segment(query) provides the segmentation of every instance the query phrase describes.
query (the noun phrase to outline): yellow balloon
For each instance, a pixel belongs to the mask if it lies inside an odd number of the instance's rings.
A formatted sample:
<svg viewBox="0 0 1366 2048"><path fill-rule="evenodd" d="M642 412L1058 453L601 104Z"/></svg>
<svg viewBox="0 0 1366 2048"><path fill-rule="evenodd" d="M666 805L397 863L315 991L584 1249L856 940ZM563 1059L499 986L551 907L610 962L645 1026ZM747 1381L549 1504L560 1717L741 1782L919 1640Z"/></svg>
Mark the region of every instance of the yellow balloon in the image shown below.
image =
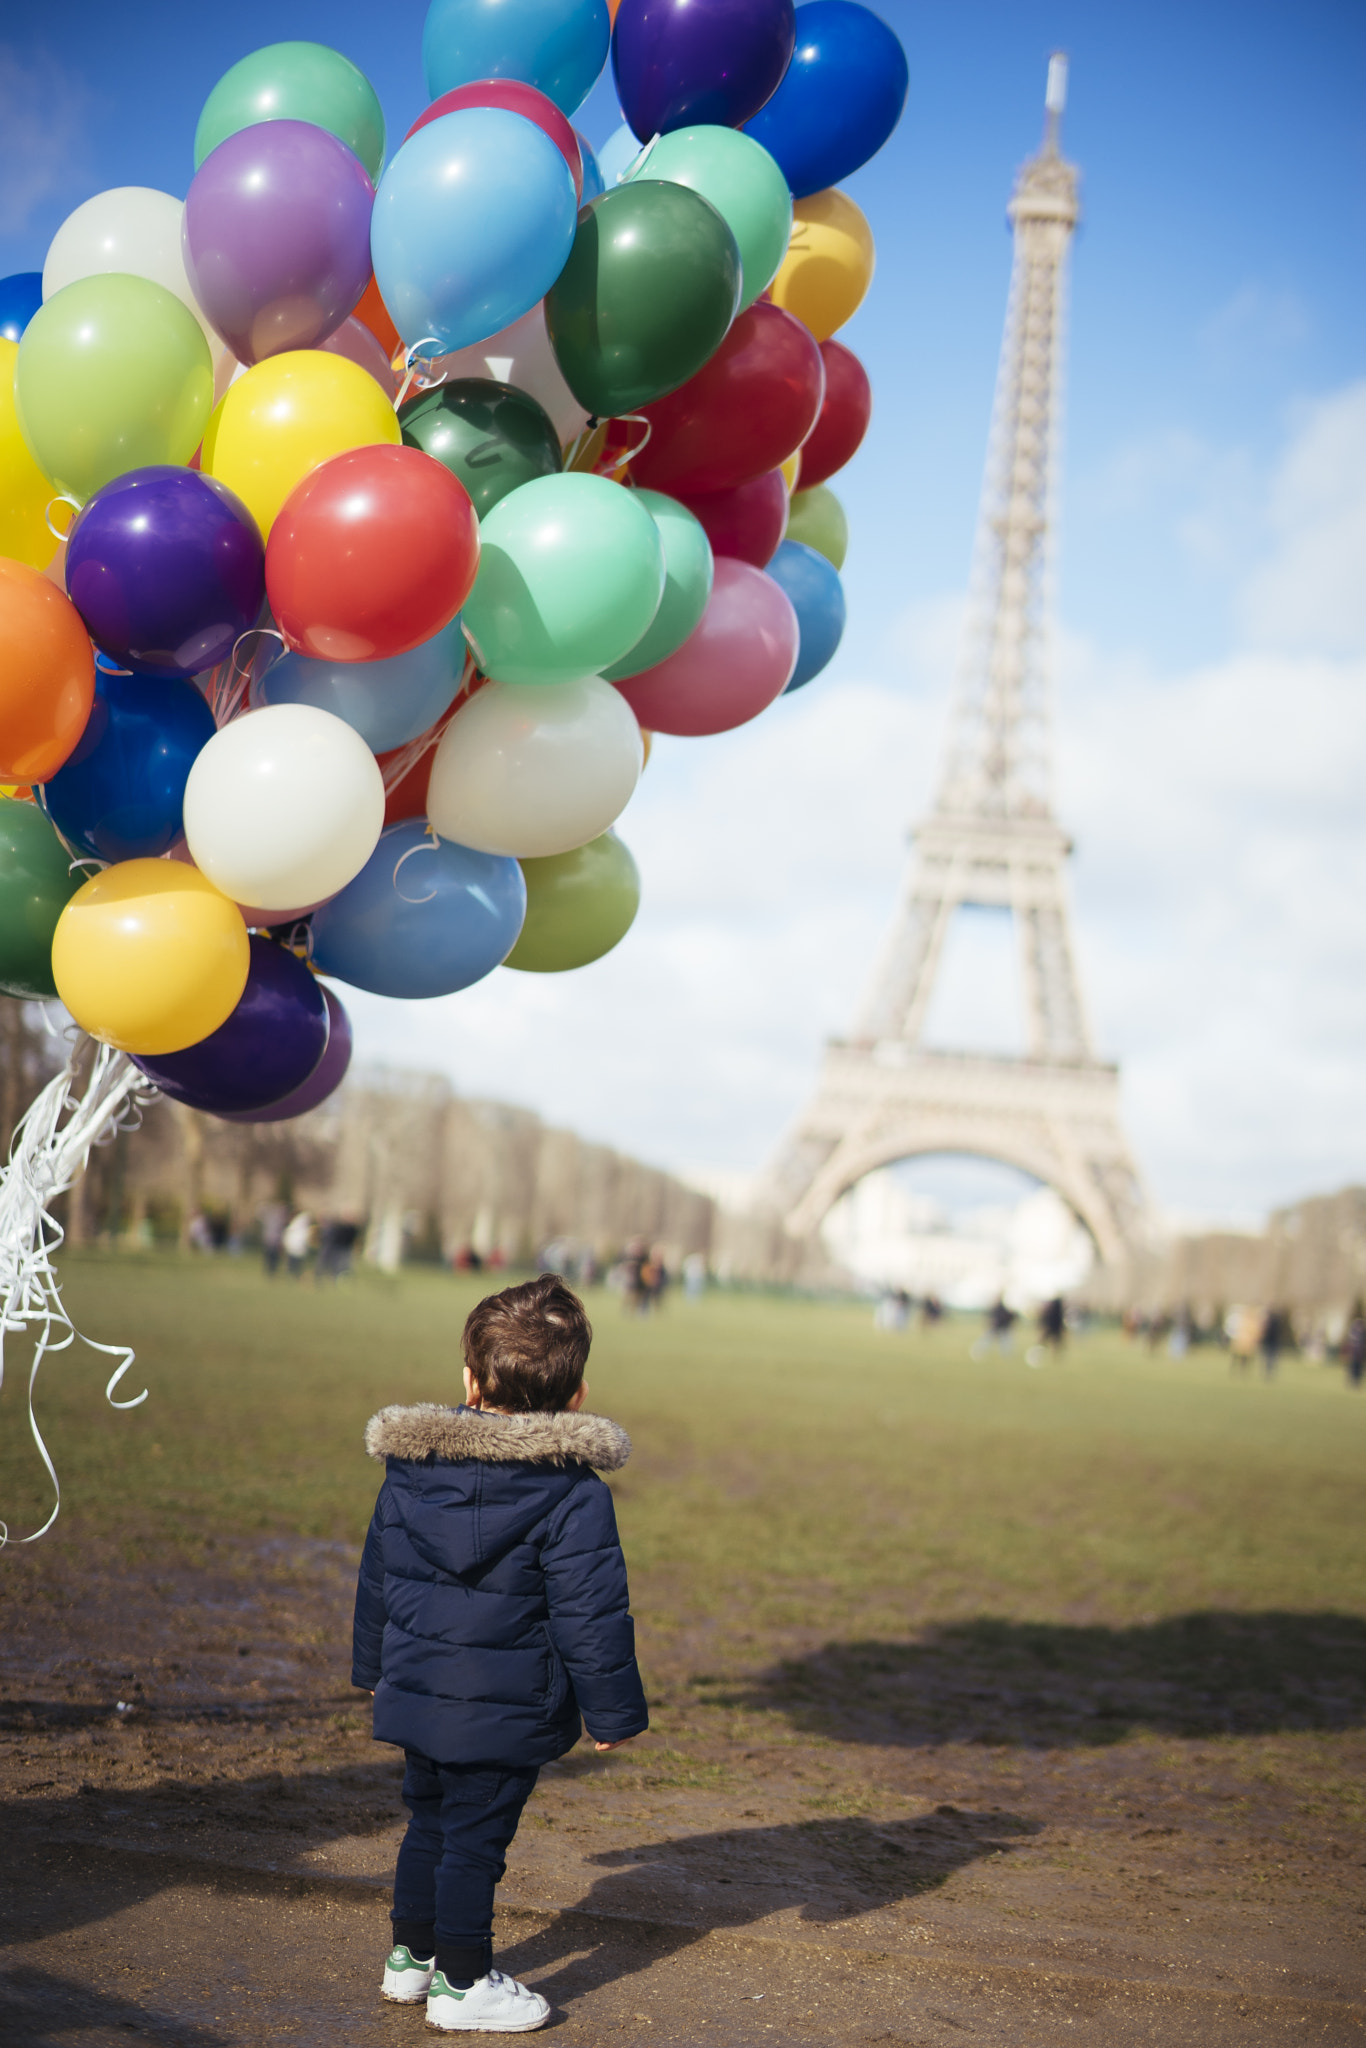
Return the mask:
<svg viewBox="0 0 1366 2048"><path fill-rule="evenodd" d="M52 944L52 971L59 996L77 1022L94 1037L129 1053L151 1056L180 1051L210 1036L234 1010L246 985L250 956L248 933L237 907L195 868L175 860L137 859L115 864L92 878L69 900L58 921Z"/></svg>
<svg viewBox="0 0 1366 2048"><path fill-rule="evenodd" d="M826 340L850 319L867 293L875 266L875 249L868 222L858 207L839 190L832 187L796 202L788 252L770 288L771 300L803 321L818 342Z"/></svg>
<svg viewBox="0 0 1366 2048"><path fill-rule="evenodd" d="M369 373L342 356L319 350L286 352L263 360L234 382L214 410L204 437L200 466L243 499L265 538L288 495L314 468L334 455L365 445L401 442L401 430L392 404Z"/></svg>
<svg viewBox="0 0 1366 2048"><path fill-rule="evenodd" d="M779 466L790 498L797 488L801 462L801 451L799 447Z"/></svg>
<svg viewBox="0 0 1366 2048"><path fill-rule="evenodd" d="M0 554L42 571L48 567L59 545L47 526L44 512L56 493L56 486L42 473L24 440L18 422L14 398L14 376L19 344L0 336Z"/></svg>

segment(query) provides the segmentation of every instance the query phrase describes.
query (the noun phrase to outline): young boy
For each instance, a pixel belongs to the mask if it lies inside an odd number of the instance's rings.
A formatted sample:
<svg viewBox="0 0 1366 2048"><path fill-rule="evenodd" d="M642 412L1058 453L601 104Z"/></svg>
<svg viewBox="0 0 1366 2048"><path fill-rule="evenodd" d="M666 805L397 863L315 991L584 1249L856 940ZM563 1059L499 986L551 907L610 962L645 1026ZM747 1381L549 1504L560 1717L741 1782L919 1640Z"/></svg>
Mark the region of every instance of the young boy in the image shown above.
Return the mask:
<svg viewBox="0 0 1366 2048"><path fill-rule="evenodd" d="M615 1748L647 1728L648 1714L635 1658L625 1570L610 1493L593 1470L618 1470L629 1457L630 1439L611 1421L579 1412L588 1390L582 1375L593 1335L582 1304L557 1276L548 1274L485 1299L470 1314L463 1333L465 1403L385 1408L366 1427L366 1449L387 1467L363 1553L355 1608L353 1682L374 1692L374 1736L405 1751L403 1798L411 1817L396 1863L392 1952L381 1984L385 1998L426 2005L427 2021L449 2031L530 2032L550 2017L546 1999L492 1968L493 1899L510 1843L541 1766L575 1747L584 1717L599 1752Z"/></svg>

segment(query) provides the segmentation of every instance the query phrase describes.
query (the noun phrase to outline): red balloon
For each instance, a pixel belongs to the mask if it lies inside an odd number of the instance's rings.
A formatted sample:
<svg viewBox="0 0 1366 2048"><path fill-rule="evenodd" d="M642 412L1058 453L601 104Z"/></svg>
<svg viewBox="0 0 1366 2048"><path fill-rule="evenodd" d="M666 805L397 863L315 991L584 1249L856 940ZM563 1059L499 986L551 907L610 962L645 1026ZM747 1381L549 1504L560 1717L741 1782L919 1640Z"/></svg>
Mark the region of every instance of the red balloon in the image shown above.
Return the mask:
<svg viewBox="0 0 1366 2048"><path fill-rule="evenodd" d="M348 450L319 465L290 494L272 528L266 552L266 587L272 611L288 647L307 656L338 661L369 661L399 655L436 635L456 616L473 583L479 560L479 524L467 491L443 465L417 448L379 444Z"/></svg>
<svg viewBox="0 0 1366 2048"><path fill-rule="evenodd" d="M860 360L839 341L831 339L819 345L825 368L825 397L817 423L802 448L799 488L804 490L826 481L850 460L863 440L871 417L872 397L870 382Z"/></svg>
<svg viewBox="0 0 1366 2048"><path fill-rule="evenodd" d="M439 96L418 117L407 132L405 141L432 120L462 109L474 107L496 107L519 114L541 128L563 154L573 177L577 202L582 202L583 178L582 156L574 129L556 104L533 86L511 78L491 78L461 85Z"/></svg>
<svg viewBox="0 0 1366 2048"><path fill-rule="evenodd" d="M738 558L762 570L771 559L783 537L788 517L788 491L781 471L774 470L733 489L688 497L681 500L702 524L716 557Z"/></svg>
<svg viewBox="0 0 1366 2048"><path fill-rule="evenodd" d="M795 670L801 637L796 612L779 584L748 563L724 557L716 562L712 593L698 627L675 652L653 668L616 684L646 730L686 736L705 736L729 730L754 718L782 693Z"/></svg>
<svg viewBox="0 0 1366 2048"><path fill-rule="evenodd" d="M433 746L423 753L406 774L387 794L384 823L386 828L390 825L426 814L429 783L435 750ZM387 771L398 750L376 756L382 773Z"/></svg>
<svg viewBox="0 0 1366 2048"><path fill-rule="evenodd" d="M778 467L803 443L818 419L824 392L824 364L819 347L803 323L778 307L760 300L736 318L722 343L702 369L678 389L640 409L652 427L651 439L631 464L632 476L639 485L677 495L693 495L732 489Z"/></svg>

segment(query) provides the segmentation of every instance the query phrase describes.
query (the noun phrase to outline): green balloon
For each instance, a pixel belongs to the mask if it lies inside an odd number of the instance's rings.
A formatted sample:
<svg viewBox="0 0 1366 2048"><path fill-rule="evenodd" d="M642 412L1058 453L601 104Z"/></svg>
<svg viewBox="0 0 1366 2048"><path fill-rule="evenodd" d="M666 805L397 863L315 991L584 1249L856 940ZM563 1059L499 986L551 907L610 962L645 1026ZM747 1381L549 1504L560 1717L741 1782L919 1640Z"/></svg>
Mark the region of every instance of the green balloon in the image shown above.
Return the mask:
<svg viewBox="0 0 1366 2048"><path fill-rule="evenodd" d="M187 463L201 441L213 406L213 372L208 344L194 314L168 290L139 276L108 272L81 279L56 292L32 318L21 339L15 367L15 402L22 434L41 471L81 504L103 485L127 471L153 465Z"/></svg>
<svg viewBox="0 0 1366 2048"><path fill-rule="evenodd" d="M311 41L288 41L264 47L243 58L221 77L203 107L195 133L194 160L196 171L219 142L249 126L276 119L294 119L323 127L347 145L365 166L373 182L378 182L384 160L386 133L383 113L376 93L365 75L341 53Z"/></svg>
<svg viewBox="0 0 1366 2048"><path fill-rule="evenodd" d="M71 858L38 804L0 796L0 992L18 998L45 999L58 994L51 973L51 949L54 930L65 904L88 877L81 868L71 872Z"/></svg>
<svg viewBox="0 0 1366 2048"><path fill-rule="evenodd" d="M665 589L653 621L628 655L603 672L607 680L616 682L655 666L682 645L700 621L712 589L714 565L710 542L699 520L678 501L661 493L642 489L635 492L636 500L649 512L660 533L665 559Z"/></svg>
<svg viewBox="0 0 1366 2048"><path fill-rule="evenodd" d="M495 680L518 684L557 684L600 673L638 643L659 607L665 580L665 557L658 527L632 490L595 475L571 472L526 483L495 505L482 525L479 571L462 613L463 629L481 670Z"/></svg>
<svg viewBox="0 0 1366 2048"><path fill-rule="evenodd" d="M540 404L526 392L489 380L468 379L449 382L409 400L398 411L404 444L419 448L440 462L465 487L481 520L502 499L522 485L561 471L561 448L554 425Z"/></svg>
<svg viewBox="0 0 1366 2048"><path fill-rule="evenodd" d="M637 160L629 181L643 177L675 183L696 191L718 211L734 235L742 262L742 287L738 310L744 311L771 282L788 251L792 221L792 196L784 174L768 151L750 136L728 127L705 125L675 130L656 139Z"/></svg>
<svg viewBox="0 0 1366 2048"><path fill-rule="evenodd" d="M734 235L711 203L681 184L643 177L607 191L582 210L569 260L545 300L547 328L560 368L575 397L594 416L604 418L629 413L684 384L710 358L724 337L739 305L741 262Z"/></svg>
<svg viewBox="0 0 1366 2048"><path fill-rule="evenodd" d="M587 844L563 855L521 860L527 891L527 912L520 936L503 965L524 971L545 973L570 971L600 958L617 945L633 923L640 901L639 873L631 853L611 830Z"/></svg>
<svg viewBox="0 0 1366 2048"><path fill-rule="evenodd" d="M832 491L822 484L794 494L791 499L785 538L808 545L826 557L838 571L843 567L848 545L848 524L842 505Z"/></svg>

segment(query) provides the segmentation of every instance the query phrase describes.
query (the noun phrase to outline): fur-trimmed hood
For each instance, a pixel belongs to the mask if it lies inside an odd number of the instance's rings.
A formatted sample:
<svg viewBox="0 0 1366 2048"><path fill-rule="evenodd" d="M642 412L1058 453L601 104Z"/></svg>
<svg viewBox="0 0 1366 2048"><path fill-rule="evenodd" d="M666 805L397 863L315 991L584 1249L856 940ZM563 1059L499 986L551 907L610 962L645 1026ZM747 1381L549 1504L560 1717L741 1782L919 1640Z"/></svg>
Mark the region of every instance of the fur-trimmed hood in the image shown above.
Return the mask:
<svg viewBox="0 0 1366 2048"><path fill-rule="evenodd" d="M425 1402L412 1406L387 1406L370 1419L365 1432L366 1453L378 1460L422 1461L431 1457L445 1461L475 1460L490 1463L531 1463L560 1467L577 1462L602 1471L618 1471L628 1460L632 1446L626 1432L607 1418L593 1414L549 1411L510 1415Z"/></svg>

